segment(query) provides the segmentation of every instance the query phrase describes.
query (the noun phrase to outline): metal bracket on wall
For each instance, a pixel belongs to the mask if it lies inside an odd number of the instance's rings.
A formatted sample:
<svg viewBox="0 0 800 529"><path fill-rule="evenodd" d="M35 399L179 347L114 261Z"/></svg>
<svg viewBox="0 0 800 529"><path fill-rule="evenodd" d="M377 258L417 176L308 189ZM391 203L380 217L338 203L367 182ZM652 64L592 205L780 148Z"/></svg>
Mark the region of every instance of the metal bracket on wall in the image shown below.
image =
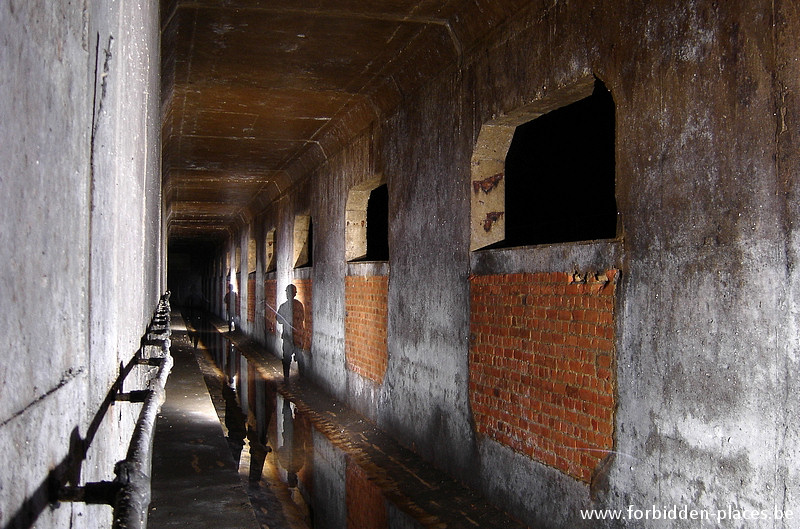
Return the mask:
<svg viewBox="0 0 800 529"><path fill-rule="evenodd" d="M145 402L146 398L153 392L150 390L135 390L125 393L120 392L116 394L115 399L117 401L137 402L138 403Z"/></svg>
<svg viewBox="0 0 800 529"><path fill-rule="evenodd" d="M117 493L121 490L122 485L116 481L102 481L87 483L82 486L65 486L59 489L58 496L58 501L63 502L72 502L102 505L114 505Z"/></svg>

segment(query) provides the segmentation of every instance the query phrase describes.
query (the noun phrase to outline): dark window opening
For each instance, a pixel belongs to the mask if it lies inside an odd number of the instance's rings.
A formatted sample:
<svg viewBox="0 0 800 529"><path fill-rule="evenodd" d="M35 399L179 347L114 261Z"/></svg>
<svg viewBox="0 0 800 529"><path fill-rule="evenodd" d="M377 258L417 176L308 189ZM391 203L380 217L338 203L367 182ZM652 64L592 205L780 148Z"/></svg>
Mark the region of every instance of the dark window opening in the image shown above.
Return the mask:
<svg viewBox="0 0 800 529"><path fill-rule="evenodd" d="M508 247L612 238L617 236L617 208L615 196L615 111L612 96L603 83L597 80L591 96L550 112L517 127L505 160L506 196L505 239L493 247Z"/></svg>
<svg viewBox="0 0 800 529"><path fill-rule="evenodd" d="M309 218L308 232L307 249L307 261L304 267L309 267L313 266L313 243L314 239L313 234L313 219Z"/></svg>
<svg viewBox="0 0 800 529"><path fill-rule="evenodd" d="M276 230L273 228L268 231L265 240L265 263L264 268L265 274L276 270L277 266L277 261L275 253L275 236Z"/></svg>
<svg viewBox="0 0 800 529"><path fill-rule="evenodd" d="M366 228L367 252L365 256L358 261L388 261L389 257L388 229L389 225L388 203L389 201L387 184L382 184L371 191L367 204L367 212L366 216L367 222Z"/></svg>

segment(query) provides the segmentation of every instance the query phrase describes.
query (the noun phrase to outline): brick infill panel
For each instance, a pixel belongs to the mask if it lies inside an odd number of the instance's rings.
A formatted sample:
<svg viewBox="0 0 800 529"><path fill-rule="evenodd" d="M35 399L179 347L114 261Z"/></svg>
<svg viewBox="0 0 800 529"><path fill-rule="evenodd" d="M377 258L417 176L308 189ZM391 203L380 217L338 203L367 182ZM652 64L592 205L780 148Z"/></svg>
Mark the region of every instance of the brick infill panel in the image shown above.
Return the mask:
<svg viewBox="0 0 800 529"><path fill-rule="evenodd" d="M265 315L265 329L268 334L275 334L277 331L277 318L276 313L278 305L277 304L277 280L271 279L273 280L266 280L264 285Z"/></svg>
<svg viewBox="0 0 800 529"><path fill-rule="evenodd" d="M345 348L346 366L350 370L377 383L382 383L388 363L387 330L388 322L388 276L347 276L345 282Z"/></svg>
<svg viewBox="0 0 800 529"><path fill-rule="evenodd" d="M255 321L256 295L255 288L256 281L253 273L248 279L247 290L248 299L247 302L247 321L251 322Z"/></svg>
<svg viewBox="0 0 800 529"><path fill-rule="evenodd" d="M296 330L293 334L294 345L304 351L310 351L311 347L311 339L313 334L312 283L312 279L295 279L293 282L297 290L295 299L301 303L303 308L302 313L296 312L293 315L293 325Z"/></svg>
<svg viewBox="0 0 800 529"><path fill-rule="evenodd" d="M584 482L590 482L593 471L613 447L615 401L615 300L618 271L613 269L598 274L534 273L474 276L470 280L470 301L469 394L477 432Z"/></svg>

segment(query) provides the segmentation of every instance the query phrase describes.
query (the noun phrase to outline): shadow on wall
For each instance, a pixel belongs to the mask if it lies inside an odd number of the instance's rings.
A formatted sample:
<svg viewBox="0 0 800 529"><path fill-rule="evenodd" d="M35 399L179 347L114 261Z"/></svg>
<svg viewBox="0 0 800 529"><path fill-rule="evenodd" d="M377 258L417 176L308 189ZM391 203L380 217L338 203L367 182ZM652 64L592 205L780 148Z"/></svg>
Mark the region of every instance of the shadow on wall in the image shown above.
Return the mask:
<svg viewBox="0 0 800 529"><path fill-rule="evenodd" d="M127 365L120 363L120 373L107 394L89 426L85 438L81 438L78 427L74 428L70 437L68 453L62 461L52 469L46 478L29 497L25 500L4 529L30 529L47 506L58 508L61 501L75 501L91 504L100 504L113 505L117 492L121 486L116 482L108 482L88 483L80 487L82 467L84 461L108 410L117 399L124 380L130 372L138 363L138 355L134 355Z"/></svg>
<svg viewBox="0 0 800 529"><path fill-rule="evenodd" d="M158 390L162 390L171 364L169 356L150 356L147 348L160 346L164 354L169 346L169 291L163 296L147 330L140 340L140 345L127 364L120 362L119 373L88 426L85 437L81 438L78 425L71 432L67 454L48 474L38 487L26 498L6 524L5 529L28 529L34 527L38 518L49 505L52 511L60 507L60 502L78 502L87 504L108 505L125 521L138 507L139 500L142 496L141 479L146 477L149 487L149 477L138 470L142 449L151 430L140 414L132 434L130 446L125 460L118 462L113 469L117 477L112 481L101 481L81 485L82 466L110 407L117 401L145 403L145 408L158 401ZM137 365L158 367L158 384L147 389L123 392L123 382ZM1 424L0 428L21 415L23 410Z"/></svg>
<svg viewBox="0 0 800 529"><path fill-rule="evenodd" d="M67 456L49 473L47 477L31 495L25 500L4 529L28 529L32 527L39 516L49 504L57 506L58 494L63 485L68 484L75 486L80 482L80 478L82 463L86 456L89 443L80 438L77 426L71 433L69 450ZM104 411L101 411L92 423L99 423L98 416L101 420Z"/></svg>

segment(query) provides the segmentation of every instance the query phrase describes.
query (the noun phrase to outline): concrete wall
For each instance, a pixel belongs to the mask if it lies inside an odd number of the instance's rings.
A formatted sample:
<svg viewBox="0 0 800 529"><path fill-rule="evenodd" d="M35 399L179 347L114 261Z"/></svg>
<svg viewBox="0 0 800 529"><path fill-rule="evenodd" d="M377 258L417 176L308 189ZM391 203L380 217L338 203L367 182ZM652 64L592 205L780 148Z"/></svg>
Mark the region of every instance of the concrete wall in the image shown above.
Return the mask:
<svg viewBox="0 0 800 529"><path fill-rule="evenodd" d="M755 509L768 514L770 527L795 527L796 520L772 520L775 509L800 512L795 398L798 382L797 232L798 102L800 17L790 2L692 2L533 2L455 66L406 98L396 112L368 130L252 223L277 228L278 299L296 274L290 261L293 216L310 212L314 223L315 246L312 270L314 323L309 376L333 395L348 402L433 463L481 489L500 506L529 523L549 527L662 527L663 521L582 522L580 508L636 509L685 507L717 514L717 510ZM469 275L593 271L619 269L615 323L616 408L613 450L588 484L476 432L469 403ZM616 193L621 222L620 240L470 253L470 161L480 129L486 123L532 103L555 100L593 74L610 89L616 105ZM345 205L349 188L380 173L386 177L390 199L388 367L381 385L345 369ZM697 521L675 521L674 527L697 527ZM279 337L267 336L265 342L278 351ZM718 526L713 517L700 526Z"/></svg>
<svg viewBox="0 0 800 529"><path fill-rule="evenodd" d="M0 311L0 402L0 467L4 468L0 491L0 527L109 527L112 513L108 507L50 503L52 486L113 479L114 463L123 459L139 405L122 404L106 415L98 414L120 369L134 354L161 292L161 219L157 4L125 1L11 1L0 5L0 62L4 71L0 84L0 159L3 170L0 179L0 255L6 272L0 282L0 294L6 310ZM127 383L135 385L138 377L135 373Z"/></svg>

